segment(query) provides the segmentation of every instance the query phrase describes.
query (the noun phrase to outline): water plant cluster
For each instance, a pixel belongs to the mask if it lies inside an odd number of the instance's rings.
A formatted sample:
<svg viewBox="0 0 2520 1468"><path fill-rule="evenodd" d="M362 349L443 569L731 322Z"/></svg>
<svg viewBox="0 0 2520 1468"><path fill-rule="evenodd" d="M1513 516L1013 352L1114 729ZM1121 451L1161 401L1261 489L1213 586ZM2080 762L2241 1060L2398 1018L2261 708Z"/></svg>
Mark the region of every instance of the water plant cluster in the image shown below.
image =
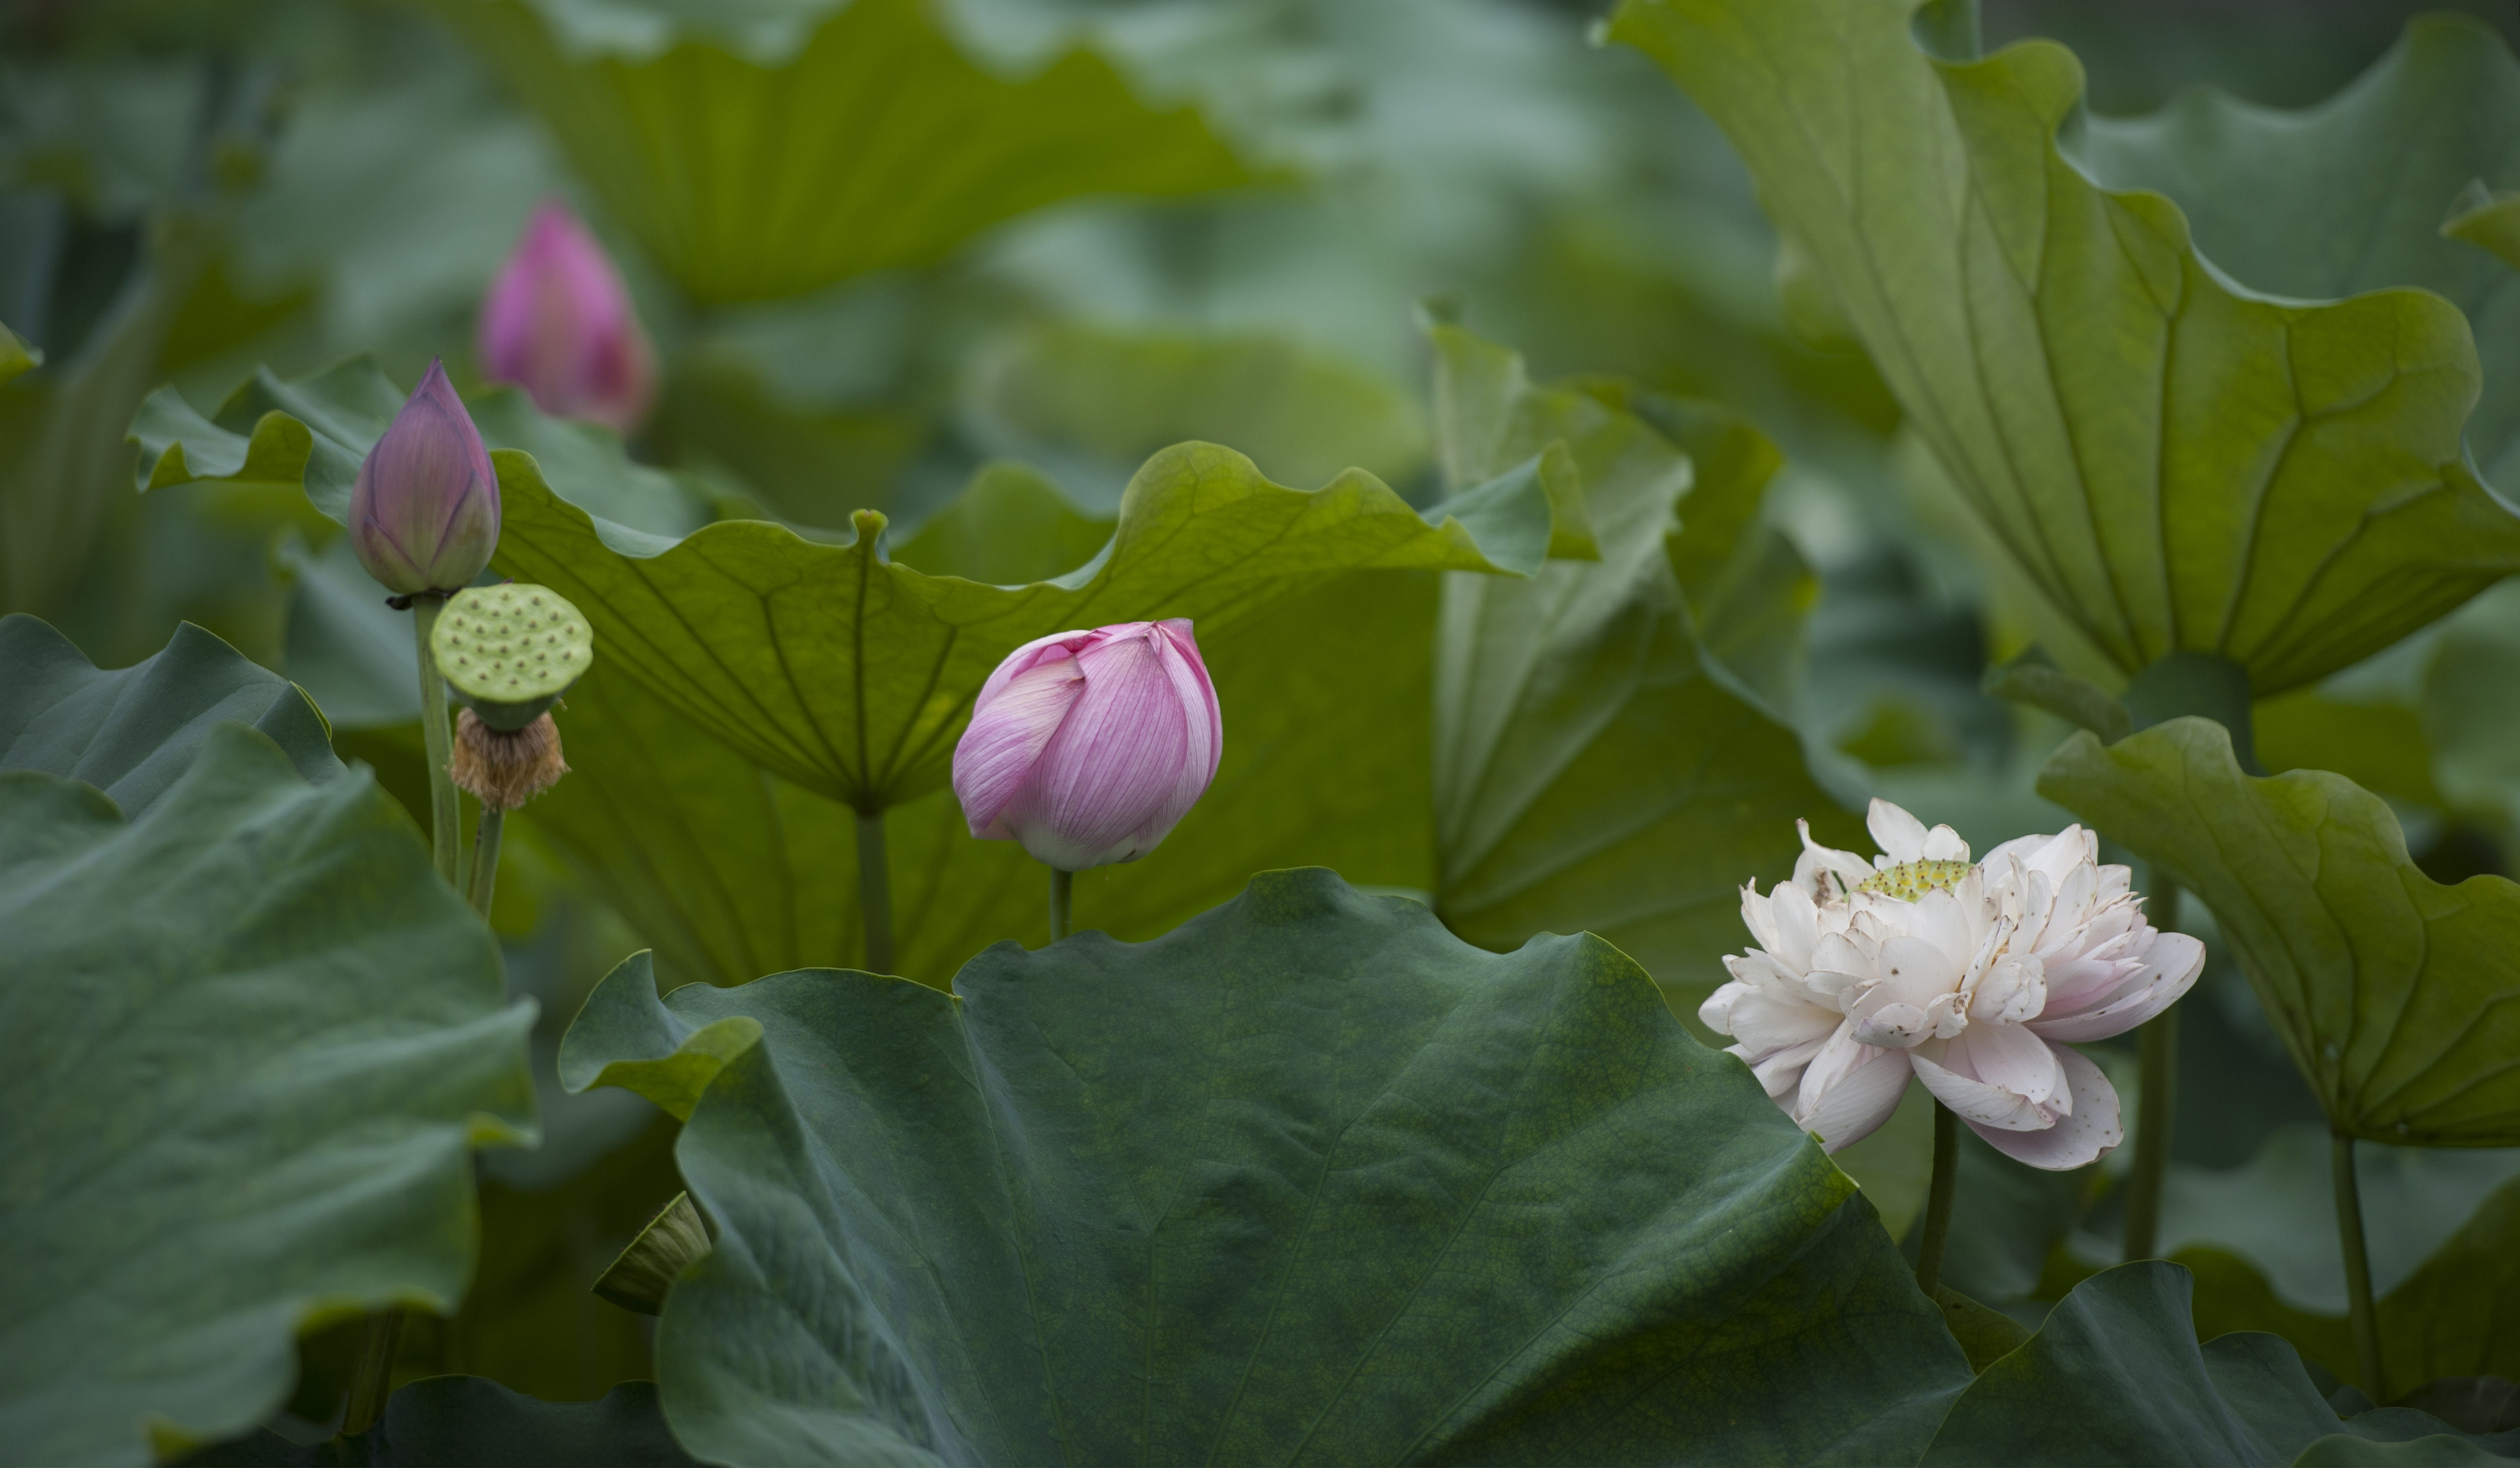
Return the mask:
<svg viewBox="0 0 2520 1468"><path fill-rule="evenodd" d="M1272 0L255 1L0 11L0 1460L44 1464L2491 1463L2520 1447L2520 60L2484 19L2075 14L2024 0Z"/></svg>

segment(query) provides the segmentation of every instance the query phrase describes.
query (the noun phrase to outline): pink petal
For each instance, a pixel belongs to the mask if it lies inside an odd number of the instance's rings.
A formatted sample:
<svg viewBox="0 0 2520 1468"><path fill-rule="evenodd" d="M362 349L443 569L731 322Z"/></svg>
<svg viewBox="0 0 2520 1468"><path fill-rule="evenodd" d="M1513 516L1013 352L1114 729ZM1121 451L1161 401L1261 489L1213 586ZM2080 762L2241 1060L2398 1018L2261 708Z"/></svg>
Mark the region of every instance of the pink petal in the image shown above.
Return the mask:
<svg viewBox="0 0 2520 1468"><path fill-rule="evenodd" d="M1965 1066L1968 1054L1956 1039L1944 1046L1940 1060L1923 1053L1936 1045L1930 1043L1908 1053L1917 1078L1946 1106L1971 1124L2013 1129L2043 1127L2053 1122L2041 1107L2019 1094L1962 1073L1954 1066Z"/></svg>
<svg viewBox="0 0 2520 1468"><path fill-rule="evenodd" d="M1074 660L1084 674L1084 690L1041 755L1034 774L1000 817L1034 855L1056 868L1074 870L1133 859L1149 848L1148 830L1167 830L1187 807L1182 793L1203 788L1209 757L1206 712L1189 708L1152 636L1143 632L1085 647Z"/></svg>
<svg viewBox="0 0 2520 1468"><path fill-rule="evenodd" d="M1078 663L1061 651L1056 661L1038 662L1011 680L1003 681L993 675L976 701L972 720L957 747L953 761L953 783L971 834L978 839L1014 839L1014 833L1001 824L1001 817L1030 778L1043 753L1086 689L1085 676Z"/></svg>
<svg viewBox="0 0 2520 1468"><path fill-rule="evenodd" d="M2043 1170L2065 1170L2096 1162L2124 1140L2119 1099L2100 1068L2069 1047L2058 1045L2051 1047L2070 1088L2071 1113L2045 1130L2010 1130L1970 1124L1982 1138L2015 1160Z"/></svg>
<svg viewBox="0 0 2520 1468"><path fill-rule="evenodd" d="M2068 1088L2051 1047L2020 1026L1995 1023L1970 1025L1953 1043L1953 1049L1966 1049L1967 1059L1962 1069L1976 1079L2025 1099L2034 1106L2043 1106Z"/></svg>

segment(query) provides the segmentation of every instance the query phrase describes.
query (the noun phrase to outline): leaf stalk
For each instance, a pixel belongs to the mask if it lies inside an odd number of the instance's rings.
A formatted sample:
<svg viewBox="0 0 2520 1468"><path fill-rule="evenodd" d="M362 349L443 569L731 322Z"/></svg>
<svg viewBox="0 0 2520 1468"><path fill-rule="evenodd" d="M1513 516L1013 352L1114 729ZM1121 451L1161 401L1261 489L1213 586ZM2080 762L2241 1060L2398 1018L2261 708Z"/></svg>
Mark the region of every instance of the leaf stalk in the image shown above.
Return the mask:
<svg viewBox="0 0 2520 1468"><path fill-rule="evenodd" d="M856 820L859 901L865 951L865 966L871 973L893 974L896 955L884 814L879 807L873 811L859 811Z"/></svg>
<svg viewBox="0 0 2520 1468"><path fill-rule="evenodd" d="M2359 1189L2353 1137L2341 1132L2332 1133L2333 1179L2341 1248L2348 1290L2352 1331L2362 1389L2376 1401L2389 1401Z"/></svg>
<svg viewBox="0 0 2520 1468"><path fill-rule="evenodd" d="M452 745L446 685L436 665L431 640L433 629L447 598L441 593L424 592L411 597L418 652L423 733L431 793L431 847L435 866L441 878L461 892L467 889L460 836L461 810L457 791L451 777Z"/></svg>
<svg viewBox="0 0 2520 1468"><path fill-rule="evenodd" d="M1073 872L1052 868L1050 876L1049 910L1052 941L1056 942L1067 937L1071 930L1072 892Z"/></svg>
<svg viewBox="0 0 2520 1468"><path fill-rule="evenodd" d="M2179 1008L2174 1003L2139 1029L2139 1088L2135 1148L2122 1233L2123 1259L2129 1262L2158 1257L2161 1214L2176 1107ZM2181 897L2179 886L2156 879L2151 899L2151 919L2164 932L2176 929Z"/></svg>
<svg viewBox="0 0 2520 1468"><path fill-rule="evenodd" d="M1917 1286L1931 1300L1940 1286L1956 1193L1958 1151L1958 1118L1938 1100L1934 1104L1934 1135L1930 1185L1924 1216L1916 1272Z"/></svg>

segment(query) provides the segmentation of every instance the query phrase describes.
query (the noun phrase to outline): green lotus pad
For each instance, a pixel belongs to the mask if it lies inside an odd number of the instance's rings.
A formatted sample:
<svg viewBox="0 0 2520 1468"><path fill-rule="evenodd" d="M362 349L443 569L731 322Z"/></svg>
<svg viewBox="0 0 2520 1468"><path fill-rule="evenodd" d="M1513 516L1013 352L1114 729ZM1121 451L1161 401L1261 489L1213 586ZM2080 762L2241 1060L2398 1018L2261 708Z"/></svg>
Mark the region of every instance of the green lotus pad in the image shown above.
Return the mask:
<svg viewBox="0 0 2520 1468"><path fill-rule="evenodd" d="M593 640L587 620L574 605L547 588L522 583L465 589L450 599L431 635L432 650L441 674L493 728L518 729L538 716L585 671L592 662Z"/></svg>

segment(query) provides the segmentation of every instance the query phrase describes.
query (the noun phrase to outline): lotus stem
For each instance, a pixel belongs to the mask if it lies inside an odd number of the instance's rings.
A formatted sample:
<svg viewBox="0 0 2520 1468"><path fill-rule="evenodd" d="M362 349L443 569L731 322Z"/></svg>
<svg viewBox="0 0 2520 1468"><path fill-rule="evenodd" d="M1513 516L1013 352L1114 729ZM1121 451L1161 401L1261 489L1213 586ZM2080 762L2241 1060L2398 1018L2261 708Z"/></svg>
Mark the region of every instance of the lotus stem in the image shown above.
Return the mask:
<svg viewBox="0 0 2520 1468"><path fill-rule="evenodd" d="M442 879L462 892L467 888L460 841L461 807L451 774L452 748L446 688L433 655L431 634L447 598L439 592L421 592L411 597L418 650L423 732L431 792L431 837L433 861Z"/></svg>
<svg viewBox="0 0 2520 1468"><path fill-rule="evenodd" d="M1956 1114L1938 1101L1934 1105L1934 1138L1930 1186L1925 1211L1916 1272L1918 1287L1929 1298L1934 1298L1939 1288L1953 1212L1958 1156L1958 1120Z"/></svg>
<svg viewBox="0 0 2520 1468"><path fill-rule="evenodd" d="M1071 923L1073 872L1053 868L1050 875L1050 889L1049 907L1052 942L1060 940L1069 935Z"/></svg>
<svg viewBox="0 0 2520 1468"><path fill-rule="evenodd" d="M2340 1132L2332 1135L2334 1187L2341 1248L2348 1290L2351 1321L2362 1387L2376 1401L2389 1401L2359 1191L2353 1137Z"/></svg>
<svg viewBox="0 0 2520 1468"><path fill-rule="evenodd" d="M391 1390L391 1374L406 1314L402 1307L390 1307L368 1316L347 1392L340 1435L352 1439L372 1428L382 1416Z"/></svg>
<svg viewBox="0 0 2520 1468"><path fill-rule="evenodd" d="M486 923L490 917L494 896L504 821L504 810L484 803L477 824L472 853L469 896L472 906Z"/></svg>
<svg viewBox="0 0 2520 1468"><path fill-rule="evenodd" d="M895 967L895 942L883 810L859 811L856 822L859 898L865 942L865 965L869 972L890 975Z"/></svg>
<svg viewBox="0 0 2520 1468"><path fill-rule="evenodd" d="M2178 1060L2178 1007L2173 1004L2139 1029L2139 1092L2134 1156L2122 1234L2124 1260L2128 1262L2158 1257L2160 1222L2175 1113ZM2157 880L2151 897L2151 920L2164 932L2176 929L2182 892L2175 884Z"/></svg>

